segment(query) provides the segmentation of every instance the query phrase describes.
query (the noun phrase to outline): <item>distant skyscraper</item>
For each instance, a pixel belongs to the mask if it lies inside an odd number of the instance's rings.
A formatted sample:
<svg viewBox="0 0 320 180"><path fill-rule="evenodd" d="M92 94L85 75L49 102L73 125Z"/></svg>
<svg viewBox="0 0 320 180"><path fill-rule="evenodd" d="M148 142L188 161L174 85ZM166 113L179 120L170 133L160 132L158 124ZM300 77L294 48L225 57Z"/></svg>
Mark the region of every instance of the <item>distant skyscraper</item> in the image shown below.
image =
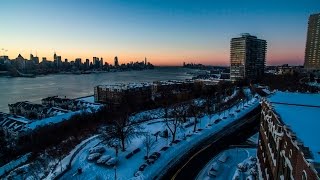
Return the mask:
<svg viewBox="0 0 320 180"><path fill-rule="evenodd" d="M89 59L86 59L85 66L87 68L89 68L90 62L89 64Z"/></svg>
<svg viewBox="0 0 320 180"><path fill-rule="evenodd" d="M115 67L119 66L118 58L119 57L115 56L114 61L114 66L117 66Z"/></svg>
<svg viewBox="0 0 320 180"><path fill-rule="evenodd" d="M75 62L76 67L80 68L82 63L82 59L81 58L77 58L76 57Z"/></svg>
<svg viewBox="0 0 320 180"><path fill-rule="evenodd" d="M54 60L54 64L55 63L57 68L59 69L62 63L62 61L61 56L57 56L56 52L54 52L54 58L53 56Z"/></svg>
<svg viewBox="0 0 320 180"><path fill-rule="evenodd" d="M56 52L54 52L54 58L53 56L54 59L52 60L56 61L57 57Z"/></svg>
<svg viewBox="0 0 320 180"><path fill-rule="evenodd" d="M101 56L100 61L100 67L103 67L104 63L103 65L103 58Z"/></svg>
<svg viewBox="0 0 320 180"><path fill-rule="evenodd" d="M314 14L310 15L308 23L307 39L306 43L305 56L305 60L304 67L307 69L320 69L320 13L316 14Z"/></svg>
<svg viewBox="0 0 320 180"><path fill-rule="evenodd" d="M252 80L257 79L263 76L264 72L265 63L266 49L267 43L265 40L259 39L255 36L253 36L247 33L243 33L241 37L232 38L231 42L230 57L231 62L230 75L231 80L248 79Z"/></svg>
<svg viewBox="0 0 320 180"><path fill-rule="evenodd" d="M33 54L30 54L30 61L31 61L35 64L39 64L39 58L37 56L33 56Z"/></svg>

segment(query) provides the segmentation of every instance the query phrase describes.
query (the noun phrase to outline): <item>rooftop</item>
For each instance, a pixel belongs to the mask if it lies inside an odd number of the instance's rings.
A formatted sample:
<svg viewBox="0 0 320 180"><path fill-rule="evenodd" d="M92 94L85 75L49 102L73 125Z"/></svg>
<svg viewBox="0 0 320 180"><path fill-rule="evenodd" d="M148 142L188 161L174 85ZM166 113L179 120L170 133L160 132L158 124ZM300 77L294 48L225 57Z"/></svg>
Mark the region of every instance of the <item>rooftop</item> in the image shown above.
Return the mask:
<svg viewBox="0 0 320 180"><path fill-rule="evenodd" d="M319 129L320 125L320 94L311 94L297 93L283 92L277 91L268 98L268 100L272 105L277 113L285 124L290 127L293 132L296 133L297 137L304 145L304 146L309 148L312 154L315 162L320 162L320 141L316 138L320 137L320 133Z"/></svg>
<svg viewBox="0 0 320 180"><path fill-rule="evenodd" d="M118 84L101 85L99 85L99 87L115 90L125 90L132 89L136 88L147 87L152 85L152 83L127 83L129 84L121 83L116 83Z"/></svg>

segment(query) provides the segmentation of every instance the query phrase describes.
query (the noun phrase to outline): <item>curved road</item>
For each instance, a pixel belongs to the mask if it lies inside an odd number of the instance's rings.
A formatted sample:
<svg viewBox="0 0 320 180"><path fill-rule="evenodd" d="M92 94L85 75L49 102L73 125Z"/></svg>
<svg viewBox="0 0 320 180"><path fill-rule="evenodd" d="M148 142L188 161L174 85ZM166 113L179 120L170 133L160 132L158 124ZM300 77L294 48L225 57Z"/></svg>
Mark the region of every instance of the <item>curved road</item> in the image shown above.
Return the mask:
<svg viewBox="0 0 320 180"><path fill-rule="evenodd" d="M261 108L260 106L255 109L249 113L242 119L234 122L224 128L218 133L209 138L209 139L185 154L183 158L182 158L162 175L157 177L156 179L170 179L175 180L195 179L200 171L211 159L222 151L226 149L233 144L239 144L239 142L244 142L253 135L258 132Z"/></svg>

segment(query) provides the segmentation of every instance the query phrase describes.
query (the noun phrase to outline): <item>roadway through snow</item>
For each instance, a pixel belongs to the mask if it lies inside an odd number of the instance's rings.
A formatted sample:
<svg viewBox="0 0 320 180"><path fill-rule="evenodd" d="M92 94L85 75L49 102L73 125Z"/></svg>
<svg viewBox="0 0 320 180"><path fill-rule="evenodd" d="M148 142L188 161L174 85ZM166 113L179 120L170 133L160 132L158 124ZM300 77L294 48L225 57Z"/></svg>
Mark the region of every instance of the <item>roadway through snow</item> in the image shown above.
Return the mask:
<svg viewBox="0 0 320 180"><path fill-rule="evenodd" d="M222 151L228 148L230 145L237 144L244 142L253 135L258 132L260 116L261 106L259 106L244 117L239 120L234 122L230 124L224 128L219 132L209 138L200 145L194 148L190 151L185 154L180 160L169 169L167 171L163 176L159 176L154 179L161 179L166 180L170 179L175 180L195 179L198 174L203 167L214 157Z"/></svg>

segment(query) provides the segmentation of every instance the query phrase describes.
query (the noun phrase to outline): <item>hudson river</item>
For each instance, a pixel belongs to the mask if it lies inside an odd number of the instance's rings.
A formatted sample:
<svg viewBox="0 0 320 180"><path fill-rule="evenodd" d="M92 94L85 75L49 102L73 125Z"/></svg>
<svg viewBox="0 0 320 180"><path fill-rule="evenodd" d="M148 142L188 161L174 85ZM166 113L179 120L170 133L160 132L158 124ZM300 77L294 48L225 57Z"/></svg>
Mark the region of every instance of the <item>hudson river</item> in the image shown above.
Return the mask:
<svg viewBox="0 0 320 180"><path fill-rule="evenodd" d="M193 77L187 73L190 72L194 72L197 70L185 69L186 68L161 67L153 70L137 71L116 72L92 74L71 75L57 74L53 75L39 76L35 78L14 78L0 77L0 112L8 112L8 104L14 103L20 101L28 101L36 103L40 103L42 98L57 95L63 97L73 98L92 95L94 91L94 86L98 85L119 83L140 82L150 82L160 80L183 80Z"/></svg>

